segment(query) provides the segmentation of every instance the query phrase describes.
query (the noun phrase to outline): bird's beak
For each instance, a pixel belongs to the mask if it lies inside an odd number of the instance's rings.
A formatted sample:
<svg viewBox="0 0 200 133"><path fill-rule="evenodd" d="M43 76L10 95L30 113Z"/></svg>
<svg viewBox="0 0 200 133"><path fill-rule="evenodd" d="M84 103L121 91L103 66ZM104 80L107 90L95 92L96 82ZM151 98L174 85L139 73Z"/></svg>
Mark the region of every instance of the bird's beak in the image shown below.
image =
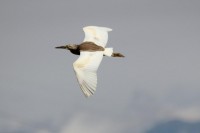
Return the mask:
<svg viewBox="0 0 200 133"><path fill-rule="evenodd" d="M67 46L58 46L54 48L61 49L67 49Z"/></svg>

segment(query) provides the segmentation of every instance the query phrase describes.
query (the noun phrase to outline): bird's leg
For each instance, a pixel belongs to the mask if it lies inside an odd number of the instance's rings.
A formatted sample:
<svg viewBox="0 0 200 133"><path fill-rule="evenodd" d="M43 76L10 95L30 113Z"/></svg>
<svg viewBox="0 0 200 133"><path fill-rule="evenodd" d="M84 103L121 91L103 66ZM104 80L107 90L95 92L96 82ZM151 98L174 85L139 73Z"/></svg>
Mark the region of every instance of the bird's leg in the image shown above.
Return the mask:
<svg viewBox="0 0 200 133"><path fill-rule="evenodd" d="M112 56L113 57L126 57L120 53L114 53L113 51Z"/></svg>

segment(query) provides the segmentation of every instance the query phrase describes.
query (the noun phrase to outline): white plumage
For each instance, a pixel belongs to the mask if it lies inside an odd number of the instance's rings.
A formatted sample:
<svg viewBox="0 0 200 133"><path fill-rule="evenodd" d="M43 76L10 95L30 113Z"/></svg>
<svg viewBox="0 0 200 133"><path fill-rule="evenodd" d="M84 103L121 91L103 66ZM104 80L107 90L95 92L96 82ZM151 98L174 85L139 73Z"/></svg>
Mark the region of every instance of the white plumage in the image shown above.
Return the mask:
<svg viewBox="0 0 200 133"><path fill-rule="evenodd" d="M96 72L102 60L104 54L107 55L111 56L112 52L113 52L112 48L107 48L109 49L105 49L105 51L100 51L92 52L82 51L80 52L80 56L73 64L74 70L76 74L79 84L82 90L86 97L88 97L92 95L96 89L97 83L97 76ZM85 33L85 37L84 42L93 42L98 45L104 47L106 46L108 39L108 31L111 31L111 29L109 28L93 26L87 26L89 27L84 27L83 29Z"/></svg>
<svg viewBox="0 0 200 133"><path fill-rule="evenodd" d="M108 32L111 31L112 31L112 29L104 27L90 26L86 26L88 27L84 27L83 30L85 33L85 37L83 42L89 41L87 42L93 42L98 45L104 47L106 46L108 39Z"/></svg>
<svg viewBox="0 0 200 133"><path fill-rule="evenodd" d="M92 26L88 26L83 28L84 34L85 32L85 37L82 43L80 44L70 44L63 46L59 46L55 48L61 49L65 49L70 50L71 53L76 55L80 55L78 59L73 63L73 67L79 84L81 89L86 97L88 97L92 95L95 91L97 86L97 70L101 62L104 55L106 56L119 57L123 57L125 56L120 53L113 52L113 48L105 48L106 45L108 40L108 32L113 30L112 29L104 27Z"/></svg>
<svg viewBox="0 0 200 133"><path fill-rule="evenodd" d="M103 52L99 51L97 52L82 52L81 51L80 56L73 64L74 70L76 74L79 84L82 90L86 97L88 97L93 94L96 89L97 83L97 76L96 72L100 64L103 57Z"/></svg>

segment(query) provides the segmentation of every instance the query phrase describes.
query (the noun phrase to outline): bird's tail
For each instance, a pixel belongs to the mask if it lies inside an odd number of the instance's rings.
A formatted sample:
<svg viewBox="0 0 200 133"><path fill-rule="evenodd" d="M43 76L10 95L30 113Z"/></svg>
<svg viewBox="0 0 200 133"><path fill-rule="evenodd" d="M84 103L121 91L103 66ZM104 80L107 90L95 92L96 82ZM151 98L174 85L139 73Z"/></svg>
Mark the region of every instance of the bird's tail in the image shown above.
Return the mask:
<svg viewBox="0 0 200 133"><path fill-rule="evenodd" d="M112 57L110 56L115 57L125 57L123 54L115 52L113 52L113 48L105 48L104 53L103 52L104 56L107 56Z"/></svg>
<svg viewBox="0 0 200 133"><path fill-rule="evenodd" d="M104 53L102 53L106 56L112 56L113 52L113 48L105 48Z"/></svg>

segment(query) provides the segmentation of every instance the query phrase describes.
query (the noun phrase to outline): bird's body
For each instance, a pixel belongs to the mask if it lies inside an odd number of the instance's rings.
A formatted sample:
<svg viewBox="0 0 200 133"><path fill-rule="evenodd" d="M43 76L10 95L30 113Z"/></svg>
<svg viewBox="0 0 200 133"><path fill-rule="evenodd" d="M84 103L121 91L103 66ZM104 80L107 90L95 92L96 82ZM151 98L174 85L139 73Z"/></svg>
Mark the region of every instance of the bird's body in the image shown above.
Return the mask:
<svg viewBox="0 0 200 133"><path fill-rule="evenodd" d="M95 44L96 43L90 42L84 42L79 45L73 44L75 48L76 49L69 49L71 53L78 55L80 55L80 52L83 51L93 52L98 51L104 51L104 48Z"/></svg>
<svg viewBox="0 0 200 133"><path fill-rule="evenodd" d="M110 28L93 26L88 26L83 28L83 29L85 33L85 37L84 42L78 45L76 44L71 44L63 46L55 47L57 48L66 49L70 50L70 52L76 55L80 55L78 59L73 63L74 70L76 74L79 84L82 90L86 97L88 97L92 95L96 89L97 83L97 77L96 72L100 64L103 57L104 56L120 57L124 57L122 54L118 53L114 53L112 48L105 48L106 45L108 40L108 32L112 30Z"/></svg>

